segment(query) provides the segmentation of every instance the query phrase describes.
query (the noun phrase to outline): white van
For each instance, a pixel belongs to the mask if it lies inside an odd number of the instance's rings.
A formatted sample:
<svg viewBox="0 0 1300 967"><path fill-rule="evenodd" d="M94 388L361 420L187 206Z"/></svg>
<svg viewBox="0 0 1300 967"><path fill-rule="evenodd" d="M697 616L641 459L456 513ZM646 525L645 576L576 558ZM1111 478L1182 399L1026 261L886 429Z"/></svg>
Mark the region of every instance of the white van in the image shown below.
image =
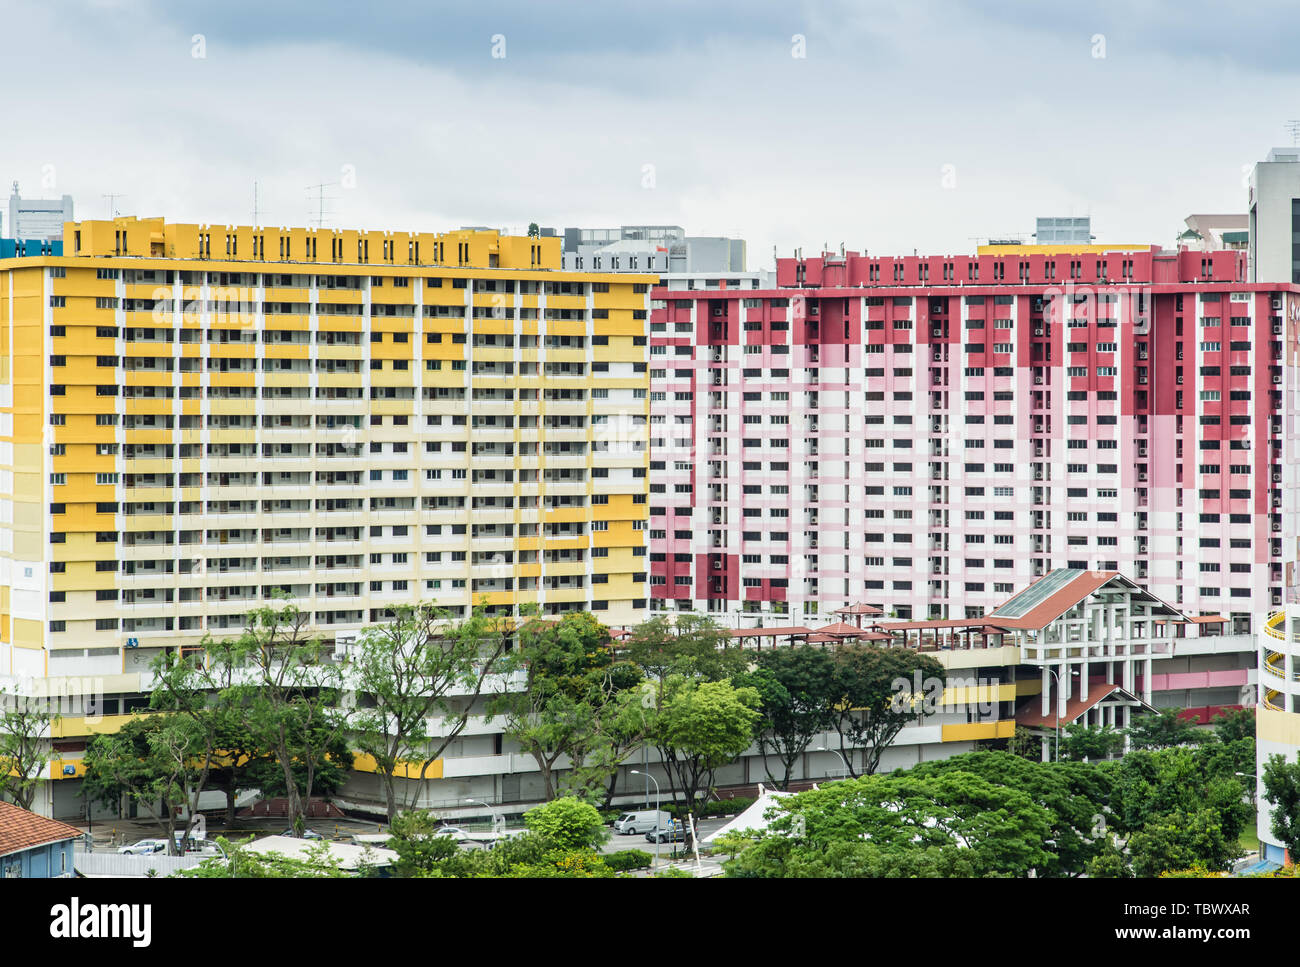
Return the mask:
<svg viewBox="0 0 1300 967"><path fill-rule="evenodd" d="M666 829L671 827L673 821L671 815L665 811L650 811L627 812L619 816L613 824L614 829L621 834L635 834L653 832L657 829Z"/></svg>

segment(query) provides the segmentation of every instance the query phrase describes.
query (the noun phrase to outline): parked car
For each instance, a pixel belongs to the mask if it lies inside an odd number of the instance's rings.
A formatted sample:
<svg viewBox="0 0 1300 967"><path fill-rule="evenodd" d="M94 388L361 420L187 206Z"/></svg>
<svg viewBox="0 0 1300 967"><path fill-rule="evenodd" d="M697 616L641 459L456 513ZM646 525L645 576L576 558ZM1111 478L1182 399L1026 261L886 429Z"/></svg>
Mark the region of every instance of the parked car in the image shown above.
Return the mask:
<svg viewBox="0 0 1300 967"><path fill-rule="evenodd" d="M663 829L671 826L674 818L667 812L650 810L628 812L621 815L614 821L613 827L616 832L623 834L649 833L657 829Z"/></svg>
<svg viewBox="0 0 1300 967"><path fill-rule="evenodd" d="M166 839L144 839L132 844L118 848L118 853L128 855L144 855L167 852L167 846Z"/></svg>
<svg viewBox="0 0 1300 967"><path fill-rule="evenodd" d="M224 856L225 854L220 845L213 840L190 838L185 845L184 854L189 855L214 856ZM180 839L178 834L178 844Z"/></svg>
<svg viewBox="0 0 1300 967"><path fill-rule="evenodd" d="M680 842L691 846L691 833L685 824L674 821L672 825L659 830L657 834L653 831L646 833L645 838L647 842L671 843Z"/></svg>
<svg viewBox="0 0 1300 967"><path fill-rule="evenodd" d="M460 827L446 825L440 826L433 830L433 835L441 835L452 836L458 840L467 838L469 834L467 831Z"/></svg>
<svg viewBox="0 0 1300 967"><path fill-rule="evenodd" d="M322 840L325 838L322 835L310 829L305 829L301 838L312 840ZM286 830L280 835L291 837L297 837L295 830L291 828Z"/></svg>

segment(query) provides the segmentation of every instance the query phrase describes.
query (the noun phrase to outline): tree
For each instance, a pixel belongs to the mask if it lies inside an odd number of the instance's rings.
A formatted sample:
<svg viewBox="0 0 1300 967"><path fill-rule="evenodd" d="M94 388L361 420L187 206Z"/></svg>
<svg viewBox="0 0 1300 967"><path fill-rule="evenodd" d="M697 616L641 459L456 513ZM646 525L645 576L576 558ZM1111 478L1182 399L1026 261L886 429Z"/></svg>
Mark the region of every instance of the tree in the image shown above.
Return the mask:
<svg viewBox="0 0 1300 967"><path fill-rule="evenodd" d="M1115 823L1119 831L1131 834L1169 814L1193 815L1199 809L1208 808L1218 816L1226 838L1234 843L1253 815L1250 805L1243 801L1243 788L1237 778L1207 775L1204 770L1206 759L1191 748L1179 747L1157 750L1135 750L1109 766L1113 768L1115 776L1112 800Z"/></svg>
<svg viewBox="0 0 1300 967"><path fill-rule="evenodd" d="M759 654L755 671L737 678L737 683L754 687L760 695L762 718L757 728L757 739L767 775L783 789L787 789L794 768L816 735L833 727L837 715L834 707L837 702L835 662L827 650L806 646L774 649ZM777 758L783 769L779 780L770 769L769 753Z"/></svg>
<svg viewBox="0 0 1300 967"><path fill-rule="evenodd" d="M1023 792L1051 815L1050 840L1053 844L1049 861L1038 869L1037 876L1077 876L1084 873L1089 863L1103 852L1110 840L1106 831L1112 780L1111 773L1088 764L1071 762L1045 763L1000 751L980 751L920 764L904 772L895 773L924 779L952 772L971 773L993 784Z"/></svg>
<svg viewBox="0 0 1300 967"><path fill-rule="evenodd" d="M357 748L373 757L384 788L388 821L392 824L398 813L397 779L399 772L418 781L412 796L417 796L429 768L464 730L487 681L500 669L513 629L508 620L489 616L484 608L476 608L469 621L449 623L443 610L423 605L397 607L394 620L363 631L352 669L355 688L372 704L357 711L352 724ZM430 732L430 719L436 716L441 722L435 735Z"/></svg>
<svg viewBox="0 0 1300 967"><path fill-rule="evenodd" d="M246 848L250 840L234 846L225 837L218 837L217 842L225 852L224 856L205 859L198 866L177 871L171 876L189 878L340 878L358 875L341 869L338 862L331 857L328 844L322 841L308 845L305 857L301 859L288 857L276 853L260 854Z"/></svg>
<svg viewBox="0 0 1300 967"><path fill-rule="evenodd" d="M560 849L569 852L598 848L609 836L599 812L591 805L572 797L564 797L527 811L523 817L525 825L531 830L547 838Z"/></svg>
<svg viewBox="0 0 1300 967"><path fill-rule="evenodd" d="M176 815L180 806L191 805L191 816L185 832L187 836L194 820L192 790L200 788L205 759L205 736L193 720L178 714L154 714L129 721L116 733L97 736L90 741L84 754L85 772L83 787L87 799L118 806L124 798L133 802L156 822L167 839L169 853L177 854Z"/></svg>
<svg viewBox="0 0 1300 967"><path fill-rule="evenodd" d="M1060 743L1059 759L1071 761L1095 761L1110 758L1123 751L1125 734L1109 725L1091 726L1076 724L1064 725Z"/></svg>
<svg viewBox="0 0 1300 967"><path fill-rule="evenodd" d="M489 716L505 718L505 734L535 759L541 773L547 800L556 798L555 768L562 755L580 760L594 746L597 711L590 700L591 675L613 663L608 630L587 612L568 613L560 621L543 621L531 616L518 630L519 647L505 662L506 669L524 672L523 687L500 691L488 704Z"/></svg>
<svg viewBox="0 0 1300 967"><path fill-rule="evenodd" d="M1245 738L1254 739L1256 734L1256 716L1253 708L1222 710L1211 722L1218 739L1224 743L1228 743Z"/></svg>
<svg viewBox="0 0 1300 967"><path fill-rule="evenodd" d="M1127 846L1133 873L1139 877L1154 877L1168 870L1180 870L1198 863L1216 871L1226 869L1240 853L1236 838L1228 836L1221 821L1221 815L1213 809L1202 808L1189 811L1180 809L1154 817L1128 839Z"/></svg>
<svg viewBox="0 0 1300 967"><path fill-rule="evenodd" d="M21 808L30 810L49 761L48 746L51 725L60 718L52 712L48 700L29 696L10 695L0 687L0 798L9 797Z"/></svg>
<svg viewBox="0 0 1300 967"><path fill-rule="evenodd" d="M307 636L309 615L289 602L278 607L270 606L251 610L245 630L236 640L203 641L210 661L205 665L224 700L241 709L256 744L272 753L282 772L291 823L301 832L305 815L304 800L311 801L317 774L347 726L347 714L341 706L342 667L330 662L322 639Z"/></svg>
<svg viewBox="0 0 1300 967"><path fill-rule="evenodd" d="M413 877L427 875L440 868L442 863L456 853L458 846L454 837L437 833L440 824L427 809L401 812L390 824L390 838L386 848L396 851L399 857L393 868L394 875L400 877Z"/></svg>
<svg viewBox="0 0 1300 967"><path fill-rule="evenodd" d="M624 650L626 657L645 671L646 676L658 682L661 688L669 675L678 674L714 681L735 677L748 669L750 657L743 648L735 643L729 632L707 617L690 613L675 615L675 621L663 616L650 619L634 628Z"/></svg>
<svg viewBox="0 0 1300 967"><path fill-rule="evenodd" d="M616 790L619 767L634 751L645 743L648 737L649 719L647 709L653 705L654 694L650 683L644 683L644 688L617 687L611 682L599 687L592 699L591 733L588 741L575 744L570 771L559 783L565 791L587 801L600 802L602 808L609 808Z"/></svg>
<svg viewBox="0 0 1300 967"><path fill-rule="evenodd" d="M535 238L540 237L540 229L537 222L531 222L528 227L527 233L528 237Z"/></svg>
<svg viewBox="0 0 1300 967"><path fill-rule="evenodd" d="M1206 740L1207 735L1181 716L1183 710L1178 708L1167 708L1137 718L1127 731L1134 749L1157 749L1196 744Z"/></svg>
<svg viewBox="0 0 1300 967"><path fill-rule="evenodd" d="M864 773L869 775L875 772L884 753L905 726L925 715L926 697L943 691L947 672L935 658L905 649L842 645L834 654L836 669L836 690L841 697L833 722L840 739L840 748L852 777L859 774L854 765L853 750L864 748Z"/></svg>
<svg viewBox="0 0 1300 967"><path fill-rule="evenodd" d="M750 746L761 716L757 710L760 700L758 692L750 687L735 688L730 681L708 681L674 675L665 683L662 701L654 712L653 739L669 774L670 789L675 795L679 786L687 808L696 809L713 787L716 770L733 761Z"/></svg>
<svg viewBox="0 0 1300 967"><path fill-rule="evenodd" d="M1293 860L1300 858L1300 760L1289 762L1279 753L1270 756L1264 767L1262 778L1264 797L1273 807L1271 813L1271 832L1288 851Z"/></svg>
<svg viewBox="0 0 1300 967"><path fill-rule="evenodd" d="M1052 857L1042 848L1051 827L1050 813L1019 790L995 784L969 772L955 770L921 779L905 774L867 776L800 793L778 801L767 833L724 867L728 876L1022 876L1049 866Z"/></svg>

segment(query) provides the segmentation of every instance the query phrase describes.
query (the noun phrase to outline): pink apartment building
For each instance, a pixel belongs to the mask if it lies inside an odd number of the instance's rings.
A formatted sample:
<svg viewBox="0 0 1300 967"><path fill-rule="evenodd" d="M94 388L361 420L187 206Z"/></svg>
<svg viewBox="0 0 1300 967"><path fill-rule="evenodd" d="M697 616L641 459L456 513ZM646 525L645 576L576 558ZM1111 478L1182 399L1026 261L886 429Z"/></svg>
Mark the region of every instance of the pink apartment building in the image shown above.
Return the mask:
<svg viewBox="0 0 1300 967"><path fill-rule="evenodd" d="M1300 314L1300 285L1248 283L1244 252L1151 249L1043 254L1025 248L978 256L872 258L853 253L777 260L776 288L663 286L653 290L651 320L651 610L701 610L734 625L829 622L845 604L870 603L899 619L964 618L985 613L1054 568L1119 571L1186 614L1223 615L1227 635L1247 635L1255 618L1282 602L1284 514L1291 531L1286 560L1294 559L1296 507L1282 505L1282 351L1286 326Z"/></svg>

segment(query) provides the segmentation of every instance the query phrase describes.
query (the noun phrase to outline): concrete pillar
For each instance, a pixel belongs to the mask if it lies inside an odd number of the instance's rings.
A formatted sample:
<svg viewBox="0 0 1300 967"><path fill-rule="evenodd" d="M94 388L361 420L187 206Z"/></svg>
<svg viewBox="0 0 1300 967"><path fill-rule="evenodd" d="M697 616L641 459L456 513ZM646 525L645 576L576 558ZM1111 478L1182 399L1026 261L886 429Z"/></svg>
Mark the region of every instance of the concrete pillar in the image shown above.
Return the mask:
<svg viewBox="0 0 1300 967"><path fill-rule="evenodd" d="M1080 674L1079 697L1084 700L1087 700L1089 693L1089 660L1085 657L1080 667Z"/></svg>
<svg viewBox="0 0 1300 967"><path fill-rule="evenodd" d="M1041 699L1041 713L1045 716L1050 714L1051 710L1050 704L1052 679L1047 666L1043 666L1041 673L1042 686Z"/></svg>
<svg viewBox="0 0 1300 967"><path fill-rule="evenodd" d="M1152 658L1148 656L1145 660L1144 665L1144 682L1142 698L1149 704L1151 702L1153 689L1152 684L1152 671L1153 663Z"/></svg>

